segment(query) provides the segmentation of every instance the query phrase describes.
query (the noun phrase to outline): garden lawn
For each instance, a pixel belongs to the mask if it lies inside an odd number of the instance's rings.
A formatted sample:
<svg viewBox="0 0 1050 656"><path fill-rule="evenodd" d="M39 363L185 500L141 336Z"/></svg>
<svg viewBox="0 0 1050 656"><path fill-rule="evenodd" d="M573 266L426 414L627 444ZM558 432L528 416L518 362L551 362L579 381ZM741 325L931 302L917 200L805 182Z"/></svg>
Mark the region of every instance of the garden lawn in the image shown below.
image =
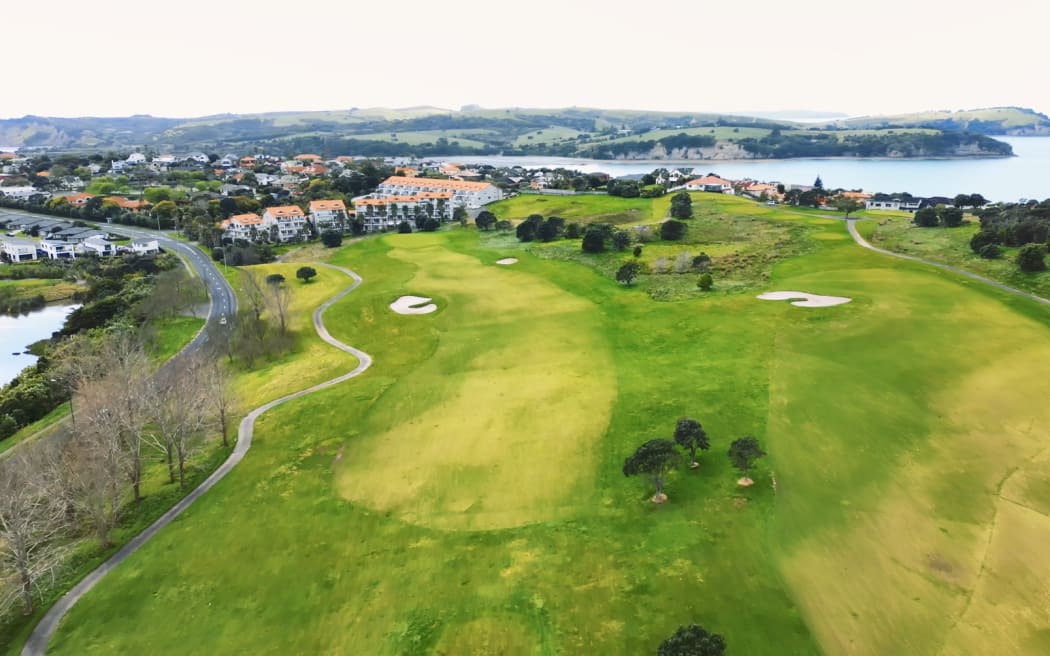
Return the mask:
<svg viewBox="0 0 1050 656"><path fill-rule="evenodd" d="M658 303L641 289L620 287L598 269L522 253L511 268L493 265L505 250L481 246L473 231L387 236L341 248L332 260L360 272L366 283L325 314L332 335L373 355L376 363L362 377L279 407L259 419L253 449L233 473L76 605L56 636L50 653L645 654L681 624L696 622L726 636L732 654L985 654L998 649L1033 656L1047 651L1050 556L1037 547L1050 531L1050 458L1038 427L1047 423L1049 346L1046 310L980 285L962 285L954 275L861 250L847 240L842 223L782 213L768 217L800 230L812 247L772 265L767 291L790 289L852 297L847 305L815 310L755 299L753 293L709 295ZM622 459L647 438L670 436L677 417L701 419L713 442L699 469L671 473L668 504L653 507L647 482L622 477ZM732 438L755 434L770 454L752 473L757 485L741 490L724 454ZM386 306L403 293L433 297L440 310L430 315L397 316ZM303 374L337 351L291 355L284 365Z"/></svg>

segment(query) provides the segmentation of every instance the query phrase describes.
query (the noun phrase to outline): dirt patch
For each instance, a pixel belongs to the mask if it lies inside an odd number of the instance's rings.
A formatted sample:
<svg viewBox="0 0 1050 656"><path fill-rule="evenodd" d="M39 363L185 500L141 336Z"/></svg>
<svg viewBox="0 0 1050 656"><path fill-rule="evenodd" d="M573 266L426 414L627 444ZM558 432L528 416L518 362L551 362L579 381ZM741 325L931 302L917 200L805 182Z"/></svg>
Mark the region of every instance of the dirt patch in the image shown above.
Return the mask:
<svg viewBox="0 0 1050 656"><path fill-rule="evenodd" d="M333 460L333 465L337 464L341 461L343 454L344 446L341 445L338 450Z"/></svg>

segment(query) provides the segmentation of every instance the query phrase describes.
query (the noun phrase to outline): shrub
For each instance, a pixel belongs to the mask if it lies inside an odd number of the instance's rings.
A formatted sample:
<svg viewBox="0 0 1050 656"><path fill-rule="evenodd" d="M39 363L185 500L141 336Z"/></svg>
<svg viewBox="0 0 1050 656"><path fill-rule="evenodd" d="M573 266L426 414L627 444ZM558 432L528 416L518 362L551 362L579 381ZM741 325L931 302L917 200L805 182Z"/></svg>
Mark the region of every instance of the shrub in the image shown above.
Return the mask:
<svg viewBox="0 0 1050 656"><path fill-rule="evenodd" d="M1021 271L1030 272L1044 271L1047 267L1045 262L1046 248L1044 244L1030 243L1021 247L1017 256L1017 264Z"/></svg>
<svg viewBox="0 0 1050 656"><path fill-rule="evenodd" d="M1002 250L997 244L992 243L982 246L978 254L981 258L988 259L999 259L1002 255Z"/></svg>
<svg viewBox="0 0 1050 656"><path fill-rule="evenodd" d="M411 224L406 221L402 221L402 222L398 224L398 233L403 234L408 234L412 232L412 228Z"/></svg>
<svg viewBox="0 0 1050 656"><path fill-rule="evenodd" d="M660 234L662 240L673 241L681 240L685 235L687 227L685 223L674 219L670 219L661 224Z"/></svg>
<svg viewBox="0 0 1050 656"><path fill-rule="evenodd" d="M704 273L698 277L697 287L701 290L705 292L711 290L713 286L713 279L710 273Z"/></svg>
<svg viewBox="0 0 1050 656"><path fill-rule="evenodd" d="M321 235L321 240L325 247L330 248L334 248L340 246L342 243L342 236L340 232L333 230L325 230Z"/></svg>
<svg viewBox="0 0 1050 656"><path fill-rule="evenodd" d="M424 222L422 230L428 232L432 232L437 231L440 227L440 221L434 218L429 218Z"/></svg>

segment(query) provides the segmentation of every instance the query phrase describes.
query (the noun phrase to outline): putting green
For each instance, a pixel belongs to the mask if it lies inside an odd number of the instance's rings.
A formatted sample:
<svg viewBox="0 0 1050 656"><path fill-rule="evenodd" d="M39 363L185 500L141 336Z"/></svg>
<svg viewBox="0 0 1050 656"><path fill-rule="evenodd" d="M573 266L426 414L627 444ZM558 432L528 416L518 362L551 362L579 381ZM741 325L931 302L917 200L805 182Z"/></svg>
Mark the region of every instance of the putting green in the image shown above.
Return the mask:
<svg viewBox="0 0 1050 656"><path fill-rule="evenodd" d="M405 289L439 300L440 312L429 317L397 318L405 322L429 321L438 345L415 369L392 386L373 406L370 414L398 419L390 428L348 442L337 478L338 489L346 499L383 511L392 511L406 521L434 527L482 529L505 528L569 515L575 511L575 499L591 495L596 447L607 426L616 391L612 355L602 334L594 303L564 291L544 279L494 266L448 250L437 236L415 235L389 238L391 257L417 268Z"/></svg>

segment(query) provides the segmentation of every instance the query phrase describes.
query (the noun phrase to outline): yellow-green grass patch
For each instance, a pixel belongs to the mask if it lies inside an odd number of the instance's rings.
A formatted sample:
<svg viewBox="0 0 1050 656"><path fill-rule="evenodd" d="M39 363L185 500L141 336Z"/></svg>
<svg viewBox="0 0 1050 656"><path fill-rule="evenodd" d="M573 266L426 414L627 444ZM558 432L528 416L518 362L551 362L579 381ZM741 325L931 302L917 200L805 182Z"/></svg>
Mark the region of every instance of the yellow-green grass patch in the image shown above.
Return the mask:
<svg viewBox="0 0 1050 656"><path fill-rule="evenodd" d="M444 248L438 236L389 236L390 256L417 267L404 292L434 298L440 311L430 316L385 317L378 324L424 322L438 337L437 347L415 370L392 387L374 405L371 413L394 425L348 443L338 478L339 490L349 499L383 511L393 511L407 521L445 528L504 528L572 514L576 509L575 498L591 496L594 451L606 427L615 391L611 354L601 334L592 302L565 292L541 278L491 266ZM536 321L542 322L543 331L535 330Z"/></svg>

